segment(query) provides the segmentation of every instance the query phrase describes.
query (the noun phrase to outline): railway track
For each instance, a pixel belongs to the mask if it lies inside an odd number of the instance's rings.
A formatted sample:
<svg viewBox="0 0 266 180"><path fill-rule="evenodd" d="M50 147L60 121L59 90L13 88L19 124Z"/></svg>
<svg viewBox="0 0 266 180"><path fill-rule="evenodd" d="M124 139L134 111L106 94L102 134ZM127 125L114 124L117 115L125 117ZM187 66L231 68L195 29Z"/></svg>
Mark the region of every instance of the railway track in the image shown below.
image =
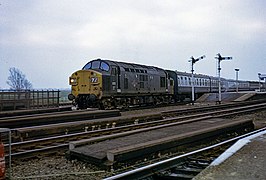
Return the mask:
<svg viewBox="0 0 266 180"><path fill-rule="evenodd" d="M146 164L139 168L132 167L128 167L129 170L123 173L118 174L104 179L105 180L133 179L144 179L148 180L159 179L191 179L194 177L207 167L221 154L227 149L227 147L238 140L266 130L266 128L261 128L261 129L253 131L249 133L223 141L219 143L202 148L186 153L179 155L174 156L170 158L164 159L154 163L148 162L144 163Z"/></svg>
<svg viewBox="0 0 266 180"><path fill-rule="evenodd" d="M120 137L127 135L132 134L153 130L186 123L192 123L196 121L200 121L207 118L214 117L220 117L231 116L239 114L246 113L259 110L266 108L266 103L260 103L258 104L254 104L242 107L231 107L226 110L218 110L207 113L208 112L194 114L190 115L186 115L175 117L171 117L160 120L148 122L142 122L134 123L129 125L125 125L117 127L112 127L105 129L98 129L98 130L75 133L64 135L35 139L27 141L21 142L12 143L12 157L15 158L26 157L30 157L40 153L41 152L51 152L56 151L59 149L67 149L70 141L76 141L82 139L89 139L94 142L102 141L108 139ZM198 113L201 109L197 109Z"/></svg>
<svg viewBox="0 0 266 180"><path fill-rule="evenodd" d="M83 119L94 119L108 117L120 116L120 112L117 110L111 110L107 111L99 110L91 110L93 111L86 110L82 110L80 111L72 111L62 112L46 113L35 115L25 115L21 116L9 117L0 118L0 125L1 127L10 128L17 128L35 126L40 125L44 125L57 123L70 122L77 121Z"/></svg>
<svg viewBox="0 0 266 180"><path fill-rule="evenodd" d="M33 115L38 115L46 113L51 113L67 111L71 111L72 107L72 105L65 103L67 104L60 104L60 106L59 107L49 108L44 108L38 109L37 107L34 109L15 110L11 111L0 111L0 118L12 117L16 116Z"/></svg>
<svg viewBox="0 0 266 180"><path fill-rule="evenodd" d="M178 121L175 117L180 117L180 121L184 120L187 116L187 119L192 118L194 113L196 118L197 117L208 115L212 115L219 112L218 111L222 114L224 112L219 110L231 108L236 108L241 105L247 105L245 101L245 103L235 104L237 103L215 106L211 106L191 108L186 108L174 110L155 113L147 113L128 116L127 117L123 116L118 117L101 119L95 120L88 120L87 121L88 117L82 120L76 120L74 121L61 123L35 126L29 127L22 127L14 129L13 134L18 141L24 140L23 141L31 140L37 138L62 135L81 132L99 129L107 129L113 127L119 127L128 125L132 125L138 127L136 124L141 124L144 126L146 125L142 123L150 122L145 127L151 126L154 122L154 125L162 124L167 123ZM262 101L255 101L253 102L249 102L249 105L254 105L259 104L264 102ZM236 109L232 109L232 116L234 111ZM169 118L173 116L173 120ZM213 112L213 114L208 113ZM60 118L60 116L57 117Z"/></svg>

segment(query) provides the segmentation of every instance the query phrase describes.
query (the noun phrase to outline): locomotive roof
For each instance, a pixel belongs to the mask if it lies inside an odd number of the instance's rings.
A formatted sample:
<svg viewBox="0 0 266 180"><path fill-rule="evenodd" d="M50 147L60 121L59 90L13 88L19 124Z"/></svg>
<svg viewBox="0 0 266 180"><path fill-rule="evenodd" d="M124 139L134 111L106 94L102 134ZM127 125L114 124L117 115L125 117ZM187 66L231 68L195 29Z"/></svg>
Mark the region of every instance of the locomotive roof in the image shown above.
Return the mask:
<svg viewBox="0 0 266 180"><path fill-rule="evenodd" d="M113 65L125 68L143 69L145 69L151 71L153 70L154 72L154 70L159 71L164 71L164 69L153 66L142 65L140 64L131 63L116 61L112 60L98 59L94 59L96 60L91 60L93 61L97 60L106 62L107 63L110 65Z"/></svg>

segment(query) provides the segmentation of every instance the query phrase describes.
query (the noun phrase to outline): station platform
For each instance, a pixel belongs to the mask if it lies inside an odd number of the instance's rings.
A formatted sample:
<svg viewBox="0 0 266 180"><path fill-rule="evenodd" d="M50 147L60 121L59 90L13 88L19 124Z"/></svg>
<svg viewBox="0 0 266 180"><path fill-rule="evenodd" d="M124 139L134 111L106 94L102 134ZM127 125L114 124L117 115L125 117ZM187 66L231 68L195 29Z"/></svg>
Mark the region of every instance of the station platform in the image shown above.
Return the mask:
<svg viewBox="0 0 266 180"><path fill-rule="evenodd" d="M193 179L194 180L225 180L223 179L230 180L264 180L266 177L266 173L265 169L266 165L266 130L238 141L225 152L215 160L212 164Z"/></svg>
<svg viewBox="0 0 266 180"><path fill-rule="evenodd" d="M238 92L223 92L221 95L222 101L227 102L238 102L250 100L256 100L264 98L266 98L266 92L247 91L246 91L242 91ZM196 100L198 102L217 102L218 100L218 93L206 93Z"/></svg>

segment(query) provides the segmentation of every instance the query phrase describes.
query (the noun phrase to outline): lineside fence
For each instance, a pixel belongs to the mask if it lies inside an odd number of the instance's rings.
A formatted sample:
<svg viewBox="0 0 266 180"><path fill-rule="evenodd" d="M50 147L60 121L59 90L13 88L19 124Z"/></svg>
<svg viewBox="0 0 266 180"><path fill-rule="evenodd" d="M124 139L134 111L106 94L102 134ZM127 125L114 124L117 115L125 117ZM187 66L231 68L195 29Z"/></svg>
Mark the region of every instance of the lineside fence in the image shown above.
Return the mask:
<svg viewBox="0 0 266 180"><path fill-rule="evenodd" d="M16 91L3 90L1 91L0 92L0 111L7 110L28 109L51 108L49 107L59 107L60 91L58 90L36 90Z"/></svg>

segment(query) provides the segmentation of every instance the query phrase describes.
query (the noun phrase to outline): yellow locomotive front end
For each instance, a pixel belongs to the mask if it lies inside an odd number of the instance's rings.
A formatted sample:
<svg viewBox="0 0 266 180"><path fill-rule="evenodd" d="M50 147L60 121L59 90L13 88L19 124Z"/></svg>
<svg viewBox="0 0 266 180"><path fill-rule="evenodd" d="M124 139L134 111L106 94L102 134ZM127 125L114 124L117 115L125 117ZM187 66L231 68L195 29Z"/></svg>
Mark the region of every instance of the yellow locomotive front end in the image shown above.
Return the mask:
<svg viewBox="0 0 266 180"><path fill-rule="evenodd" d="M79 70L72 74L69 78L69 83L71 86L71 94L68 95L69 101L70 99L73 103L73 104L78 106L78 108L83 109L90 107L96 107L99 101L102 97L102 74L96 71L92 70Z"/></svg>

